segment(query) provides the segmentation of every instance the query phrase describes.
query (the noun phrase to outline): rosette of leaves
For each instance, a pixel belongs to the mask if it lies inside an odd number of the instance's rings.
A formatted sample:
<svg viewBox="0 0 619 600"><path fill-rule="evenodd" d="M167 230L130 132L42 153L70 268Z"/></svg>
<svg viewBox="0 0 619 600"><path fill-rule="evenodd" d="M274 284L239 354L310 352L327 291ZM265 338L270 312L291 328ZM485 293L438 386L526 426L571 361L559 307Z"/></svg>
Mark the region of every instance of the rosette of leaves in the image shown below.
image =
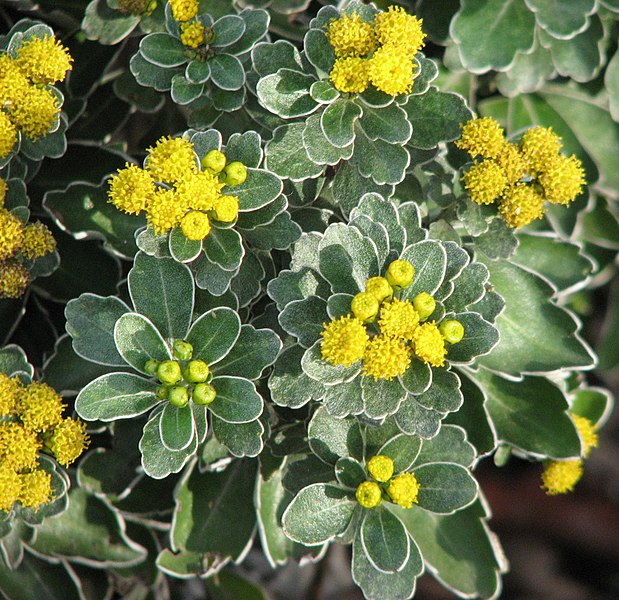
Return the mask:
<svg viewBox="0 0 619 600"><path fill-rule="evenodd" d="M297 408L312 400L321 400L330 414L340 417L355 415L378 422L391 415L404 433L430 438L436 434L444 417L461 407L463 400L459 375L450 367L473 363L478 357L490 353L500 338L493 322L503 307L502 298L488 290L489 271L484 265L472 260L457 243L426 239L427 232L421 228L418 206L413 203L395 204L372 192L362 197L357 208L352 211L349 224L339 223L330 225L323 233L304 234L293 248L290 269L281 271L268 285L268 292L279 310L279 324L297 343L288 346L278 359L269 381L272 398L276 404ZM413 284L401 292L401 300L412 300L418 293L425 292L435 297L436 309L428 320L437 322L446 317L460 321L465 329L464 339L449 348L445 367L435 368L415 358L404 374L396 379L375 379L361 374L361 360L348 367L331 365L321 357L320 335L326 321L349 313L353 296L363 290L367 279L384 274L389 263L397 258L409 261L416 268Z"/></svg>
<svg viewBox="0 0 619 600"><path fill-rule="evenodd" d="M305 35L301 54L290 42L282 40L272 43L259 43L252 52L253 67L260 78L256 85L256 93L261 106L279 119L266 118L249 104L248 110L274 132L265 149L267 167L281 176L296 181L318 177L330 166L338 165L342 173L335 176L334 185L368 187L396 185L402 181L418 150L434 148L442 141L457 139L459 132L459 123L468 120L470 112L461 96L451 93L444 94L429 85L438 75L436 64L419 53L415 56L416 74L411 94L392 96L372 88L360 94L341 93L328 78L335 61L335 55L326 35L326 27L334 19L355 13L369 23L379 11L374 6L351 1L341 12L330 5L321 9ZM281 126L280 118L290 122Z"/></svg>
<svg viewBox="0 0 619 600"><path fill-rule="evenodd" d="M246 62L245 57L257 41L264 37L268 29L269 15L263 10L244 9L239 15L224 15L215 21L209 14L198 14L198 19L212 39L196 49L185 46L180 40L180 25L172 16L171 8L168 3L165 12L165 31L148 34L141 40L139 49L130 62L131 71L140 85L162 91L170 90L172 99L177 104L207 113L206 121L211 124L224 112L236 111L245 104Z"/></svg>
<svg viewBox="0 0 619 600"><path fill-rule="evenodd" d="M300 228L291 218L282 182L277 175L261 167L263 156L260 136L254 131L233 134L224 146L221 135L217 130L211 129L204 132L189 130L187 135L200 161L211 150L222 150L229 161L240 161L247 167L247 178L244 183L233 187L224 187L223 193L237 196L239 200L239 217L235 222L227 223L212 220L212 230L203 241L188 240L177 227L166 236L155 236L150 229L138 234L137 241L139 247L146 253L158 256L172 256L175 260L187 264L193 272L197 286L216 296L221 296L229 290L235 295L241 307L246 306L260 294L262 280L274 267L268 251L273 249L286 250L301 234Z"/></svg>
<svg viewBox="0 0 619 600"><path fill-rule="evenodd" d="M84 294L66 305L67 329L72 338L75 352L88 361L109 367L109 371L92 381L81 390L76 401L76 410L84 419L108 422L135 417L150 411L139 445L145 472L152 477L161 478L178 471L196 454L198 446L204 442L209 431L208 413L213 433L234 455L255 455L261 451L264 428L259 419L263 411L263 401L254 384L266 366L273 362L282 344L272 331L242 324L235 311L227 307L214 308L196 317L194 313L195 288L190 269L169 257L153 257L139 252L127 279L131 306L119 298ZM182 409L156 395L159 382L147 374L146 362L152 359L159 361L172 359L172 346L175 340L187 340L193 347L193 358L206 362L213 376L211 383L218 395L208 407L192 402Z"/></svg>

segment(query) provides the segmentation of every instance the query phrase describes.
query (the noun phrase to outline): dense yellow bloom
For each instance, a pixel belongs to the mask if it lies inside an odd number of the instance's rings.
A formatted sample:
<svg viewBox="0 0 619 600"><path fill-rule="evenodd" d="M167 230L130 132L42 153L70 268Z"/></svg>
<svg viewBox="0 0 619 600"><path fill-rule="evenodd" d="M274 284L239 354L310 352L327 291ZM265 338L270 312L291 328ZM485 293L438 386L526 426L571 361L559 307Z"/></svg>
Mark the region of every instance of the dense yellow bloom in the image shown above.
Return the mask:
<svg viewBox="0 0 619 600"><path fill-rule="evenodd" d="M0 260L3 260L13 255L21 246L24 240L24 227L22 221L12 213L3 208L0 208Z"/></svg>
<svg viewBox="0 0 619 600"><path fill-rule="evenodd" d="M361 57L366 55L373 51L376 47L376 37L372 26L361 19L361 18L356 12L351 15L343 15L339 18L331 21L327 28L327 38L334 51L336 57Z"/></svg>
<svg viewBox="0 0 619 600"><path fill-rule="evenodd" d="M474 165L464 174L463 178L464 186L467 190L471 199L478 204L492 204L504 190L507 184L507 179L503 170L494 160L486 160L482 162Z"/></svg>
<svg viewBox="0 0 619 600"><path fill-rule="evenodd" d="M366 291L356 294L351 302L351 311L353 312L354 316L365 322L373 321L377 314L379 309L379 302L375 296L371 293Z"/></svg>
<svg viewBox="0 0 619 600"><path fill-rule="evenodd" d="M355 317L343 316L333 320L327 324L324 324L324 328L322 332L321 351L322 358L333 365L343 365L348 367L363 357L369 338L365 327L361 321Z"/></svg>
<svg viewBox="0 0 619 600"><path fill-rule="evenodd" d="M153 228L156 234L162 234L171 229L179 225L188 207L186 202L173 190L157 189L153 195L147 206L147 221Z"/></svg>
<svg viewBox="0 0 619 600"><path fill-rule="evenodd" d="M27 269L17 261L11 260L6 261L0 261L0 298L19 298L25 291L29 281L29 273Z"/></svg>
<svg viewBox="0 0 619 600"><path fill-rule="evenodd" d="M53 494L51 484L51 474L39 469L20 476L21 482L21 491L18 498L23 507L31 508L36 512L41 505L49 503L53 498Z"/></svg>
<svg viewBox="0 0 619 600"><path fill-rule="evenodd" d="M551 128L537 127L531 128L524 133L520 142L520 147L523 157L529 164L533 171L542 172L545 170L547 163L557 157L562 146L561 138L551 130Z"/></svg>
<svg viewBox="0 0 619 600"><path fill-rule="evenodd" d="M365 508L371 509L377 506L381 503L382 493L380 486L376 482L366 481L358 485L355 496L358 503Z"/></svg>
<svg viewBox="0 0 619 600"><path fill-rule="evenodd" d="M177 21L183 22L191 19L196 16L199 6L198 0L168 0L172 10L173 18Z"/></svg>
<svg viewBox="0 0 619 600"><path fill-rule="evenodd" d="M378 276L366 280L365 291L375 296L379 303L389 298L393 295L393 289L386 278Z"/></svg>
<svg viewBox="0 0 619 600"><path fill-rule="evenodd" d="M579 415L571 414L571 417L578 431L582 444L583 452L582 454L585 459L589 456L591 449L598 446L598 442L597 427L588 419Z"/></svg>
<svg viewBox="0 0 619 600"><path fill-rule="evenodd" d="M354 57L343 57L336 60L329 76L335 88L344 93L361 93L365 91L369 84L369 61L365 59Z"/></svg>
<svg viewBox="0 0 619 600"><path fill-rule="evenodd" d="M205 43L205 27L198 21L189 22L183 23L180 28L181 33L180 38L182 43L186 46L195 49Z"/></svg>
<svg viewBox="0 0 619 600"><path fill-rule="evenodd" d="M521 154L517 145L509 142L505 142L504 146L495 159L497 164L501 167L506 177L508 184L514 184L527 174L527 162Z"/></svg>
<svg viewBox="0 0 619 600"><path fill-rule="evenodd" d="M58 116L60 112L60 105L58 99L49 89L42 87L30 86L22 98L11 107L10 114L11 119L15 126L28 138L35 140L49 132L56 125Z"/></svg>
<svg viewBox="0 0 619 600"><path fill-rule="evenodd" d="M179 197L185 203L193 209L209 211L213 209L217 200L220 198L220 192L224 185L217 176L206 171L200 171L196 173L190 172L181 180L175 186Z"/></svg>
<svg viewBox="0 0 619 600"><path fill-rule="evenodd" d="M410 92L412 88L415 65L412 58L405 55L393 46L384 46L376 50L369 62L369 74L371 83L379 90L389 95L397 95Z"/></svg>
<svg viewBox="0 0 619 600"><path fill-rule="evenodd" d="M238 217L239 209L239 200L237 196L225 195L220 197L215 201L212 216L216 220L222 222L233 222Z"/></svg>
<svg viewBox="0 0 619 600"><path fill-rule="evenodd" d="M545 488L548 495L552 495L563 494L573 490L573 489L580 479L583 472L583 465L581 460L569 460L565 461L550 461L545 464L544 471L542 475L543 488Z"/></svg>
<svg viewBox="0 0 619 600"><path fill-rule="evenodd" d="M118 174L111 177L108 181L110 188L108 192L109 202L113 203L118 209L129 214L138 214L146 208L148 202L154 195L156 188L150 173L132 164L126 163L124 168L118 170Z"/></svg>
<svg viewBox="0 0 619 600"><path fill-rule="evenodd" d="M382 482L386 482L393 476L394 470L394 465L393 461L390 457L383 455L377 455L368 460L367 469L370 476L377 481Z"/></svg>
<svg viewBox="0 0 619 600"><path fill-rule="evenodd" d="M42 38L33 38L26 42L18 49L16 61L28 78L35 83L52 84L65 80L66 72L72 68L71 64L73 60L68 51L61 43L52 36L46 35Z"/></svg>
<svg viewBox="0 0 619 600"><path fill-rule="evenodd" d="M38 432L46 431L61 422L62 418L62 413L65 407L62 397L51 387L45 383L41 382L33 382L23 391L20 398L18 409L22 423L26 429Z"/></svg>
<svg viewBox="0 0 619 600"><path fill-rule="evenodd" d="M498 212L509 227L516 228L525 226L534 220L542 218L544 214L544 198L538 193L537 193L532 185L523 183L518 183L507 188L499 205Z"/></svg>
<svg viewBox="0 0 619 600"><path fill-rule="evenodd" d="M182 180L191 174L197 172L197 159L193 149L193 145L186 139L181 137L173 138L168 136L160 138L154 147L147 148L149 155L146 160L146 168L150 173L155 181L172 184Z"/></svg>
<svg viewBox="0 0 619 600"><path fill-rule="evenodd" d="M410 364L411 358L411 348L400 338L395 338L384 335L378 335L370 340L363 356L364 375L371 376L376 380L381 379L385 379L390 380L404 373Z"/></svg>
<svg viewBox="0 0 619 600"><path fill-rule="evenodd" d="M412 508L413 504L418 502L418 494L420 486L414 474L412 473L401 473L395 477L390 481L386 491L393 502L406 509Z"/></svg>
<svg viewBox="0 0 619 600"><path fill-rule="evenodd" d="M45 224L38 221L28 225L24 228L24 239L21 248L22 254L27 258L32 260L38 257L41 257L54 251L56 247L56 242L51 232Z"/></svg>
<svg viewBox="0 0 619 600"><path fill-rule="evenodd" d="M16 61L12 60L8 54L0 54L0 108L5 107L9 107L14 103L20 101L30 86L29 81L20 68Z"/></svg>
<svg viewBox="0 0 619 600"><path fill-rule="evenodd" d="M23 385L17 377L10 377L4 373L0 373L0 417L11 415L16 409L18 399L23 387Z"/></svg>
<svg viewBox="0 0 619 600"><path fill-rule="evenodd" d="M479 155L485 158L494 158L503 150L505 141L503 129L496 120L490 117L484 117L471 120L462 125L462 133L460 138L455 143L457 147L468 152L474 158Z"/></svg>
<svg viewBox="0 0 619 600"><path fill-rule="evenodd" d="M377 14L375 18L375 32L379 42L382 45L393 45L399 51L408 55L413 56L424 46L424 42L426 35L422 30L422 20L414 16L409 14L400 6L390 6L388 11Z"/></svg>
<svg viewBox="0 0 619 600"><path fill-rule="evenodd" d="M436 367L440 367L444 366L447 349L446 350L444 339L434 321L431 321L418 326L413 336L413 347L415 355L424 362Z"/></svg>
<svg viewBox="0 0 619 600"><path fill-rule="evenodd" d="M417 312L409 301L402 301L396 298L392 302L384 304L381 309L379 323L382 334L407 340L411 340L420 320Z"/></svg>
<svg viewBox="0 0 619 600"><path fill-rule="evenodd" d="M5 203L6 197L8 190L8 185L5 180L1 177L0 178L0 207L3 207Z"/></svg>
<svg viewBox="0 0 619 600"><path fill-rule="evenodd" d="M35 431L28 430L18 423L14 422L5 422L0 424L0 462L17 470L31 469L36 466L38 458L38 454L41 444L38 439Z"/></svg>
<svg viewBox="0 0 619 600"><path fill-rule="evenodd" d="M17 473L13 468L3 463L0 463L0 510L7 512L10 511L14 503L18 498L20 494L22 485L20 476Z"/></svg>
<svg viewBox="0 0 619 600"><path fill-rule="evenodd" d="M53 453L59 463L66 467L76 460L88 446L90 441L86 429L86 424L82 421L69 418L63 420L55 427L52 435L48 443L49 448Z"/></svg>
<svg viewBox="0 0 619 600"><path fill-rule="evenodd" d="M546 199L552 203L567 205L574 200L581 191L583 186L586 182L581 161L574 155L567 157L562 155L558 155L546 163L545 169L539 177L539 183L542 185Z"/></svg>
<svg viewBox="0 0 619 600"><path fill-rule="evenodd" d="M4 158L8 156L17 142L17 130L15 126L9 118L4 112L0 111L0 158Z"/></svg>
<svg viewBox="0 0 619 600"><path fill-rule="evenodd" d="M211 229L209 216L202 212L193 210L186 213L181 220L180 225L183 233L188 240L202 240L209 234Z"/></svg>

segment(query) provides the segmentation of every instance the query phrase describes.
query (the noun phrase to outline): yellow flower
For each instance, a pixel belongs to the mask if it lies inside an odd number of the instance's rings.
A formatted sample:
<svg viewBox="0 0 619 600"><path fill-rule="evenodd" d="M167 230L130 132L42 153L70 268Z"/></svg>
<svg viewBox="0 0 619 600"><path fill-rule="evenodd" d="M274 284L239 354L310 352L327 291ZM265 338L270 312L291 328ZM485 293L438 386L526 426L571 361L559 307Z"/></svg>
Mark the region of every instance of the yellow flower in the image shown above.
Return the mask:
<svg viewBox="0 0 619 600"><path fill-rule="evenodd" d="M377 276L366 280L365 291L375 296L379 303L380 303L389 298L393 295L393 289L386 278Z"/></svg>
<svg viewBox="0 0 619 600"><path fill-rule="evenodd" d="M557 157L562 146L561 139L551 129L537 126L526 131L522 137L520 143L520 148L523 156L533 170L537 172L543 172L549 162Z"/></svg>
<svg viewBox="0 0 619 600"><path fill-rule="evenodd" d="M401 473L395 477L390 481L386 491L393 502L406 509L412 508L413 504L418 502L418 494L420 486L414 474L412 473Z"/></svg>
<svg viewBox="0 0 619 600"><path fill-rule="evenodd" d="M20 68L16 61L12 60L8 54L2 54L0 57L0 108L9 107L13 104L20 101L30 87L30 83Z"/></svg>
<svg viewBox="0 0 619 600"><path fill-rule="evenodd" d="M20 100L11 107L10 114L11 119L15 126L27 137L33 140L45 135L56 125L58 116L60 112L60 105L58 99L49 89L42 87L31 86Z"/></svg>
<svg viewBox="0 0 619 600"><path fill-rule="evenodd" d="M581 460L569 460L565 461L549 461L545 464L544 471L542 475L543 488L545 488L548 495L552 495L563 494L573 490L573 489L580 479L583 472L583 464Z"/></svg>
<svg viewBox="0 0 619 600"><path fill-rule="evenodd" d="M31 469L36 466L38 458L38 454L41 444L38 439L35 431L28 430L18 423L14 422L5 422L0 424L0 462L17 470Z"/></svg>
<svg viewBox="0 0 619 600"><path fill-rule="evenodd" d="M412 284L415 272L414 266L408 260L402 259L398 259L391 262L387 268L386 277L387 281L393 288L399 290Z"/></svg>
<svg viewBox="0 0 619 600"><path fill-rule="evenodd" d="M0 207L4 206L8 189L8 185L5 180L1 177L0 178Z"/></svg>
<svg viewBox="0 0 619 600"><path fill-rule="evenodd" d="M17 142L17 130L15 126L9 118L4 112L0 111L0 158L4 158L8 156Z"/></svg>
<svg viewBox="0 0 619 600"><path fill-rule="evenodd" d="M445 362L445 357L447 353L444 340L439 330L434 321L431 321L418 326L413 336L413 347L415 355L424 362L436 367L443 367Z"/></svg>
<svg viewBox="0 0 619 600"><path fill-rule="evenodd" d="M53 498L53 494L51 484L51 474L39 469L28 473L25 473L20 476L21 482L21 491L18 498L23 507L30 508L37 512L41 505L49 503Z"/></svg>
<svg viewBox="0 0 619 600"><path fill-rule="evenodd" d="M24 241L24 227L22 221L12 213L3 208L0 208L0 260L3 260L13 255L22 245Z"/></svg>
<svg viewBox="0 0 619 600"><path fill-rule="evenodd" d="M23 265L13 260L0 261L0 298L19 298L25 291L29 281L29 272Z"/></svg>
<svg viewBox="0 0 619 600"><path fill-rule="evenodd" d="M22 486L21 478L13 468L6 464L0 462L0 510L7 512L10 511L14 503L18 498L20 494Z"/></svg>
<svg viewBox="0 0 619 600"><path fill-rule="evenodd" d="M147 148L149 155L146 160L146 168L150 173L155 181L172 184L182 180L197 172L197 158L194 151L193 146L187 139L181 137L173 138L168 136L160 138L154 147Z"/></svg>
<svg viewBox="0 0 619 600"><path fill-rule="evenodd" d="M56 247L56 242L51 232L45 224L38 221L28 225L24 228L24 239L21 247L21 251L24 256L31 260L48 254L54 251Z"/></svg>
<svg viewBox="0 0 619 600"><path fill-rule="evenodd" d="M368 461L367 468L369 475L375 480L381 482L386 482L393 476L394 468L393 460L389 457L384 455L375 455Z"/></svg>
<svg viewBox="0 0 619 600"><path fill-rule="evenodd" d="M546 199L552 203L567 205L571 202L581 193L583 185L586 183L581 161L574 155L568 157L558 154L555 158L547 162L544 170L539 177L539 183L542 185Z"/></svg>
<svg viewBox="0 0 619 600"><path fill-rule="evenodd" d="M381 333L388 336L402 338L406 340L411 340L420 320L417 312L409 301L402 301L396 298L392 302L384 304L381 309L379 323Z"/></svg>
<svg viewBox="0 0 619 600"><path fill-rule="evenodd" d="M508 226L514 228L522 227L528 224L534 220L542 218L544 214L544 199L535 189L531 184L522 183L518 183L508 187L505 191L498 207L498 212Z"/></svg>
<svg viewBox="0 0 619 600"><path fill-rule="evenodd" d="M23 389L23 385L18 377L10 377L4 373L0 373L0 417L8 416L14 413L16 408L18 399L20 394Z"/></svg>
<svg viewBox="0 0 619 600"><path fill-rule="evenodd" d="M397 95L407 93L411 91L413 84L413 79L415 66L412 57L408 57L399 51L396 47L390 45L379 48L373 55L369 62L369 74L371 83L379 90L389 95Z"/></svg>
<svg viewBox="0 0 619 600"><path fill-rule="evenodd" d="M72 69L71 64L73 60L68 51L55 37L46 35L42 38L33 38L24 43L17 52L17 57L16 61L28 78L35 83L46 84L53 84L65 79L67 71Z"/></svg>
<svg viewBox="0 0 619 600"><path fill-rule="evenodd" d="M205 213L193 210L186 213L182 218L180 223L181 229L186 238L190 240L202 240L209 235L211 228L209 218Z"/></svg>
<svg viewBox="0 0 619 600"><path fill-rule="evenodd" d="M331 21L327 28L327 38L334 51L336 57L359 57L367 55L376 48L376 38L372 26L364 21L356 12L351 15L343 15L339 18Z"/></svg>
<svg viewBox="0 0 619 600"><path fill-rule="evenodd" d="M148 202L154 195L156 188L150 173L132 164L126 163L124 169L118 169L118 174L111 177L108 181L110 188L108 192L108 201L125 213L138 215L142 210L145 210Z"/></svg>
<svg viewBox="0 0 619 600"><path fill-rule="evenodd" d="M62 418L62 413L65 407L62 397L51 387L45 383L41 382L33 382L22 392L18 407L19 416L23 424L26 429L38 432L46 431L61 422Z"/></svg>
<svg viewBox="0 0 619 600"><path fill-rule="evenodd" d="M411 350L402 339L390 337L385 335L378 335L370 340L363 356L364 376L372 376L375 380L382 379L390 380L404 373L410 364L411 358Z"/></svg>
<svg viewBox="0 0 619 600"><path fill-rule="evenodd" d="M212 213L212 217L216 220L222 222L233 222L238 217L239 209L239 200L237 196L225 195L216 199Z"/></svg>
<svg viewBox="0 0 619 600"><path fill-rule="evenodd" d="M195 17L198 12L199 5L198 0L168 0L172 10L173 18L177 21L182 22L187 21Z"/></svg>
<svg viewBox="0 0 619 600"><path fill-rule="evenodd" d="M471 120L462 125L462 133L460 138L455 143L457 147L468 152L474 158L479 155L485 158L494 158L503 150L505 141L503 129L496 120L490 117L484 117Z"/></svg>
<svg viewBox="0 0 619 600"><path fill-rule="evenodd" d="M376 482L366 481L358 485L355 496L358 503L365 508L369 509L374 508L381 503L382 493L380 486Z"/></svg>
<svg viewBox="0 0 619 600"><path fill-rule="evenodd" d="M354 316L365 322L373 321L377 314L379 309L379 302L375 296L371 293L366 291L356 294L351 302L351 310Z"/></svg>
<svg viewBox="0 0 619 600"><path fill-rule="evenodd" d="M369 84L369 61L363 58L351 57L337 58L329 76L335 88L344 93L361 93L365 91Z"/></svg>
<svg viewBox="0 0 619 600"><path fill-rule="evenodd" d="M473 165L464 175L462 179L471 199L478 204L492 204L504 190L507 184L507 179L503 170L494 160L484 160L483 162Z"/></svg>
<svg viewBox="0 0 619 600"><path fill-rule="evenodd" d="M517 145L506 141L502 149L496 157L496 162L502 169L506 177L508 184L514 184L527 174L527 163L520 152Z"/></svg>
<svg viewBox="0 0 619 600"><path fill-rule="evenodd" d="M153 195L146 208L147 214L147 221L153 228L156 234L160 235L180 224L182 218L186 212L188 207L186 202L173 190L157 189Z"/></svg>
<svg viewBox="0 0 619 600"><path fill-rule="evenodd" d="M417 312L419 316L419 321L424 321L433 314L436 308L436 301L431 295L426 292L421 292L415 296L413 300L413 306Z"/></svg>
<svg viewBox="0 0 619 600"><path fill-rule="evenodd" d="M186 46L195 49L205 43L205 28L200 21L192 21L191 23L187 22L182 24L180 28L181 34L180 38L182 43Z"/></svg>
<svg viewBox="0 0 619 600"><path fill-rule="evenodd" d="M383 12L376 15L375 20L375 30L378 40L381 45L394 45L399 51L408 55L413 56L424 46L426 34L422 30L422 20L414 16L409 14L400 6L390 6L387 12Z"/></svg>
<svg viewBox="0 0 619 600"><path fill-rule="evenodd" d="M221 196L220 192L224 185L217 176L207 171L200 171L196 173L189 173L175 185L178 195L191 209L208 211L213 209L217 201Z"/></svg>
<svg viewBox="0 0 619 600"><path fill-rule="evenodd" d="M597 428L589 419L575 414L570 414L571 417L577 429L582 442L583 454L583 458L587 458L589 456L591 449L598 446L598 441Z"/></svg>
<svg viewBox="0 0 619 600"><path fill-rule="evenodd" d="M355 317L343 316L333 320L326 324L323 324L324 328L322 332L321 351L322 358L333 365L343 365L348 367L363 357L364 352L369 339L366 329L362 322Z"/></svg>
<svg viewBox="0 0 619 600"><path fill-rule="evenodd" d="M53 433L48 443L48 447L53 453L59 463L66 467L76 460L88 446L90 442L88 434L86 432L86 424L80 420L75 420L69 418L65 419L54 428Z"/></svg>

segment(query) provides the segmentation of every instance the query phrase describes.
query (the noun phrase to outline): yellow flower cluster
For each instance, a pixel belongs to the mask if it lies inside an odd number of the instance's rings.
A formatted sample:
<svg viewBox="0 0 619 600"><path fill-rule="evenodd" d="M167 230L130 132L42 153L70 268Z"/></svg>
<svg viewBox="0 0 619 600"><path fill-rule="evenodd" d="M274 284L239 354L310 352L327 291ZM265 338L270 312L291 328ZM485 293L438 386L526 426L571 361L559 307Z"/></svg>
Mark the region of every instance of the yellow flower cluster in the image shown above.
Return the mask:
<svg viewBox="0 0 619 600"><path fill-rule="evenodd" d="M414 268L410 262L399 259L389 264L385 277L373 277L366 282L365 291L356 295L351 302L351 315L342 316L324 324L321 334L321 357L330 364L349 367L362 359L364 376L372 376L375 380L382 379L390 380L403 374L410 367L413 356L435 367L443 367L448 350L446 345L459 342L464 337L464 327L456 320L444 320L440 327L433 321L424 323L434 312L436 304L432 296L424 292L417 295L412 301L399 299L396 295L399 291L411 285L414 277Z"/></svg>
<svg viewBox="0 0 619 600"><path fill-rule="evenodd" d="M489 116L472 120L463 125L460 139L455 142L457 147L468 152L473 159L480 159L464 174L462 179L471 199L478 204L489 205L498 201L498 212L509 227L516 228L524 226L544 216L546 202L567 205L579 195L585 182L581 161L574 155L568 157L559 153L562 147L561 139L550 128L534 127L525 132L518 144L508 142L499 123Z"/></svg>
<svg viewBox="0 0 619 600"><path fill-rule="evenodd" d="M220 193L225 185L232 186L243 182L247 170L239 163L230 163L227 167L225 155L217 150L211 151L205 159L214 153L222 156L216 168L211 168L212 160L204 161L201 170L192 144L185 138L162 137L155 146L147 149L148 154L143 169L128 163L108 180L110 188L108 193L109 199L118 209L129 214L139 214L145 210L148 223L152 226L156 234L163 234L176 227L180 227L185 237L191 240L203 240L211 231L211 221L232 222L238 217L239 201L237 197ZM236 174L240 166L243 173L241 179L230 179L227 169L234 166Z"/></svg>
<svg viewBox="0 0 619 600"><path fill-rule="evenodd" d="M205 28L200 21L194 21L190 22L186 22L181 24L180 30L181 34L180 38L182 43L186 46L195 49L204 44L206 38L205 31Z"/></svg>
<svg viewBox="0 0 619 600"><path fill-rule="evenodd" d="M180 23L179 33L182 44L189 48L196 50L203 46L208 40L209 44L214 38L213 29L205 27L197 17L199 8L199 4L198 0L170 0L170 4L173 18ZM198 57L204 60L207 54L202 53L198 53Z"/></svg>
<svg viewBox="0 0 619 600"><path fill-rule="evenodd" d="M41 38L32 38L25 42L17 51L16 58L12 58L6 53L0 54L0 158L6 158L15 146L19 131L28 138L34 140L49 133L57 122L61 108L59 99L51 85L63 80L71 66L72 59L67 50L55 37L47 35Z"/></svg>
<svg viewBox="0 0 619 600"><path fill-rule="evenodd" d="M196 16L198 12L199 6L198 0L169 0L173 18L177 21L182 22L188 21Z"/></svg>
<svg viewBox="0 0 619 600"><path fill-rule="evenodd" d="M362 93L371 85L390 96L411 92L415 71L414 55L424 46L425 33L421 30L422 20L410 15L401 6L390 6L388 10L377 14L372 24L366 22L357 13L345 14L327 25L327 38L335 53L336 60L329 76L335 88L344 93Z"/></svg>
<svg viewBox="0 0 619 600"><path fill-rule="evenodd" d="M393 460L389 457L384 455L378 455L371 458L367 464L368 473L372 480L368 480L359 484L356 491L356 498L358 503L365 508L369 509L374 508L380 504L384 498L406 509L412 508L413 504L417 503L420 486L414 474L406 472L393 476L394 470Z"/></svg>
<svg viewBox="0 0 619 600"><path fill-rule="evenodd" d="M62 417L65 406L61 396L45 383L35 382L28 385L23 384L19 378L0 373L0 510L9 512L15 502L35 510L54 499L50 474L39 467L39 452L50 454L64 467L74 462L89 444L89 438L85 431L85 422Z"/></svg>

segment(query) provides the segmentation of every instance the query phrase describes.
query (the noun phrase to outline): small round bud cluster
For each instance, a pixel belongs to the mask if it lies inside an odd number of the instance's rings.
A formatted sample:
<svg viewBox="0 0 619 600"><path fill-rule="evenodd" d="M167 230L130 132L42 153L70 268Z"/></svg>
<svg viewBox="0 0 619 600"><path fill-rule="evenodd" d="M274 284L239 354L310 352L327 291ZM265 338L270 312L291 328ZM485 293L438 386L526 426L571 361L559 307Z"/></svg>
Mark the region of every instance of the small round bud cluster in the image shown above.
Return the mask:
<svg viewBox="0 0 619 600"><path fill-rule="evenodd" d="M569 205L580 194L585 183L584 172L581 161L574 155L568 157L559 153L562 147L561 138L554 133L551 128L533 127L526 131L518 144L508 142L499 123L490 117L472 119L463 125L461 137L455 143L457 147L468 152L473 159L478 159L461 178L471 200L481 205L489 205L498 201L498 214L510 228L522 227L544 216L546 203Z"/></svg>
<svg viewBox="0 0 619 600"><path fill-rule="evenodd" d="M109 185L108 198L122 212L137 215L144 211L149 224L159 236L178 226L187 239L195 241L203 240L211 233L211 220L230 224L237 219L239 211L239 200L237 196L222 193L224 188L240 185L247 179L248 169L239 161L227 162L226 154L214 148L199 161L191 142L184 138L162 137L155 146L147 149L148 154L143 169L128 163L108 180Z"/></svg>
<svg viewBox="0 0 619 600"><path fill-rule="evenodd" d="M358 503L365 508L369 509L377 507L385 499L406 509L411 508L418 500L418 494L420 486L413 473L404 472L394 476L394 464L392 459L384 454L371 457L367 464L368 475L372 479L363 482L358 485L355 495Z"/></svg>
<svg viewBox="0 0 619 600"><path fill-rule="evenodd" d="M193 345L185 340L175 340L172 346L172 353L174 358L161 361L150 359L145 363L143 370L147 375L157 378L162 385L156 391L157 398L161 400L167 400L179 408L187 407L190 400L199 405L207 405L213 402L216 396L216 389L211 385L212 375L206 362L200 359L193 359Z"/></svg>

